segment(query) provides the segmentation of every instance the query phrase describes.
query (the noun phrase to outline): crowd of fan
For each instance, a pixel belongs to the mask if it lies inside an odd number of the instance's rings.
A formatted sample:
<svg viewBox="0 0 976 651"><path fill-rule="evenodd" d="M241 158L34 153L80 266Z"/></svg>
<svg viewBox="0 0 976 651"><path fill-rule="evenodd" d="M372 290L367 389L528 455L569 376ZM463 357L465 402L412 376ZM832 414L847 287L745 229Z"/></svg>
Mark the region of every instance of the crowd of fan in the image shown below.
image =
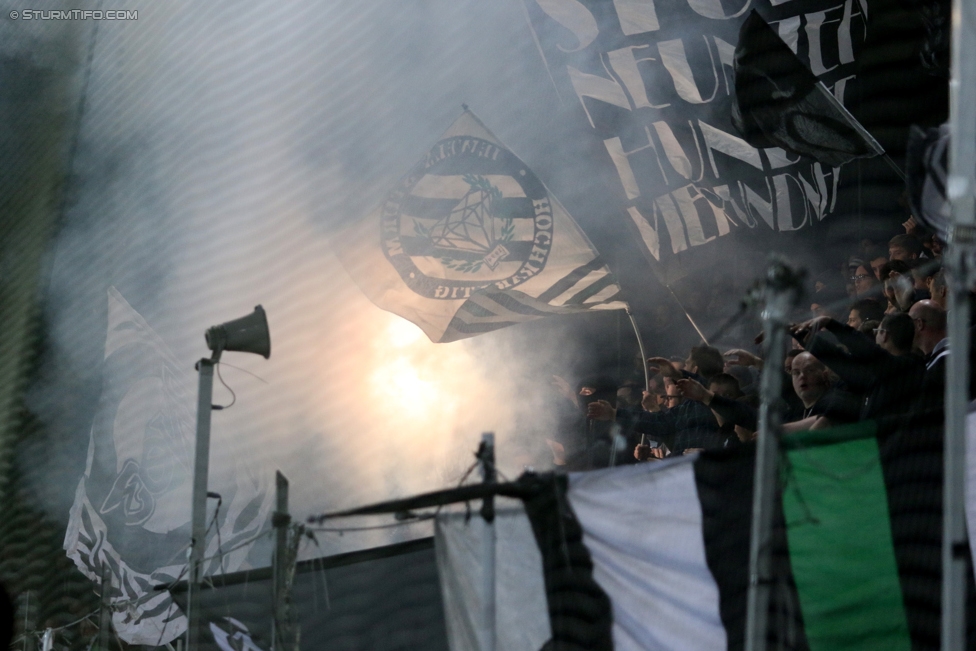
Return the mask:
<svg viewBox="0 0 976 651"><path fill-rule="evenodd" d="M831 277L816 280L809 316L791 326L792 346L784 360L781 405L785 432L822 428L869 419L942 409L948 348L946 332L947 289L941 262L941 242L914 236L915 224L909 219L905 234L892 237L886 250L867 246L849 260L841 302L830 295ZM686 359L650 357L648 387L642 382L626 382L621 386L605 378L583 382L574 389L559 379L558 388L574 403L577 435L561 441L549 440L556 464L575 470L661 459L706 449L736 446L755 438L758 427L760 377L764 362L760 356L740 348L724 351L705 344L693 347Z"/></svg>

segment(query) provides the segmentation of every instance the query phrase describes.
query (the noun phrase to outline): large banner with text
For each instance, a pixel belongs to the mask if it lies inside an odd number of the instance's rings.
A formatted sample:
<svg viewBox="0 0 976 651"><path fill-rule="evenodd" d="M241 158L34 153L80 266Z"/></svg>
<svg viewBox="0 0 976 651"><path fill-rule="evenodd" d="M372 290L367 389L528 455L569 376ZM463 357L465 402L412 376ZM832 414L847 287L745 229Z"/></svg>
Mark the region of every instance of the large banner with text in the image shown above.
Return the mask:
<svg viewBox="0 0 976 651"><path fill-rule="evenodd" d="M694 251L703 251L714 241L741 230L781 233L801 230L819 222L835 209L840 170L777 148L760 149L747 144L732 125L731 109L734 93L733 62L740 26L752 9L758 11L786 43L841 102L855 74L855 56L865 37L868 8L864 0L524 0L542 55L563 101L576 103L580 120L603 145L601 164L614 171L617 180L605 192L619 207L618 214L633 224L649 260L665 279L676 277Z"/></svg>

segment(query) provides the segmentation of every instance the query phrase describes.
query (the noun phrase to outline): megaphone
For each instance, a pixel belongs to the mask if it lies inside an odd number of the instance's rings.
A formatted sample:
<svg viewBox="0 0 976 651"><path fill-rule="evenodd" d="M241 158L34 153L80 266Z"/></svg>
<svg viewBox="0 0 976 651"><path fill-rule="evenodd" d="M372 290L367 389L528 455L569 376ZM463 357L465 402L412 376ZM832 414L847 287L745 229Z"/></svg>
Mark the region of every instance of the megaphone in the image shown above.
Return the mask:
<svg viewBox="0 0 976 651"><path fill-rule="evenodd" d="M269 358L271 346L269 331L265 312L261 305L257 305L251 314L210 328L205 332L205 337L208 348L213 351L212 360L218 360L223 351L233 351L254 353Z"/></svg>

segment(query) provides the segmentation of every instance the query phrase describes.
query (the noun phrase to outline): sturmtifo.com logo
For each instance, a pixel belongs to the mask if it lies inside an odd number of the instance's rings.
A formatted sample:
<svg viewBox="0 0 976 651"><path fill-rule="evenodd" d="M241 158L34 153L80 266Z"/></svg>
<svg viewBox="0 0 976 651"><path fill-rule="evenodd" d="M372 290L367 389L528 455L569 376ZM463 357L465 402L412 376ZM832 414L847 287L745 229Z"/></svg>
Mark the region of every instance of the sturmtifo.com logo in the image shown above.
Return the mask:
<svg viewBox="0 0 976 651"><path fill-rule="evenodd" d="M439 141L390 194L381 210L382 243L385 254L406 284L417 294L434 299L464 299L481 289L505 290L524 283L544 269L552 245L553 227L552 212L548 192L536 176L510 152L486 140L459 135Z"/></svg>

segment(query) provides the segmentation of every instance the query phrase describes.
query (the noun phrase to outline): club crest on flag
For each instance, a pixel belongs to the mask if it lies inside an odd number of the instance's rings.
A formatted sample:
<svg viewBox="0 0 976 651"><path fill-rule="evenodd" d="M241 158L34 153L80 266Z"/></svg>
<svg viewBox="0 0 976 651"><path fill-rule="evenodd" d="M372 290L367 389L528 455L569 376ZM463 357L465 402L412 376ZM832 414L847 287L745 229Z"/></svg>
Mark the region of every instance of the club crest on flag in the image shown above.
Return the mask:
<svg viewBox="0 0 976 651"><path fill-rule="evenodd" d="M347 228L337 239L336 254L354 281L377 306L414 322L436 343L453 341L554 314L625 308L616 279L575 221L527 165L501 143L471 112L467 109L388 194L377 210Z"/></svg>
<svg viewBox="0 0 976 651"><path fill-rule="evenodd" d="M502 290L517 286L539 273L545 266L552 244L553 222L548 193L537 177L510 152L484 139L468 136L456 136L439 141L391 193L381 212L384 252L403 280L413 291L427 298L442 299L469 298L473 292L491 287Z"/></svg>

